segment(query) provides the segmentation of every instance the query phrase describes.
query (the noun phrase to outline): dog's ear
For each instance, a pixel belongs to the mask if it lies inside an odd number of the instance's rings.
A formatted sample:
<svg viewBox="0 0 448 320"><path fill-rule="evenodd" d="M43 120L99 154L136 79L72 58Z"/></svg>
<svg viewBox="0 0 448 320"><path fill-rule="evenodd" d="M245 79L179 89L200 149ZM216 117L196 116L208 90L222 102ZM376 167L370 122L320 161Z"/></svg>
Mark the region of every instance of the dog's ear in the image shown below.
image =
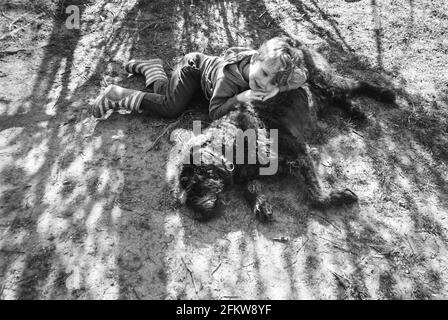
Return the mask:
<svg viewBox="0 0 448 320"><path fill-rule="evenodd" d="M277 96L276 101L274 101L276 107L272 109L276 121L280 127L284 129L297 139L303 139L304 133L312 127L312 119L310 110L310 106L306 92L302 89L298 89L285 92Z"/></svg>

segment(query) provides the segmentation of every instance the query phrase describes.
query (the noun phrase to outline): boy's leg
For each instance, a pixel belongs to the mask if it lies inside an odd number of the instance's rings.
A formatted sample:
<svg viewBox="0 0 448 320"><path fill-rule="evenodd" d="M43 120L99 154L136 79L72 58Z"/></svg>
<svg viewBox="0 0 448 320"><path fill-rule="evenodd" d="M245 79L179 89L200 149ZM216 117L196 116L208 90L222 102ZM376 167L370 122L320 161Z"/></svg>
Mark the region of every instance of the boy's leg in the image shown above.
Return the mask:
<svg viewBox="0 0 448 320"><path fill-rule="evenodd" d="M144 114L151 115L156 115L166 117L176 117L180 115L192 98L194 94L200 88L200 71L192 66L186 65L180 65L172 74L172 76L165 90L165 94L147 93L143 98L140 108Z"/></svg>
<svg viewBox="0 0 448 320"><path fill-rule="evenodd" d="M128 73L144 75L145 79L145 86L148 87L154 83L155 88L154 92L160 93L158 88L163 84L168 82L168 78L165 71L163 67L163 61L158 58L153 59L145 60L132 60L125 64L125 69Z"/></svg>
<svg viewBox="0 0 448 320"><path fill-rule="evenodd" d="M91 108L92 113L94 117L99 118L103 118L109 109L116 110L122 109L139 112L141 103L144 96L145 92L129 89L124 88L114 85L109 85L100 96L97 97Z"/></svg>
<svg viewBox="0 0 448 320"><path fill-rule="evenodd" d="M113 85L109 86L96 100L92 108L92 112L95 117L102 117L110 109L116 110L119 109L125 109L149 115L153 115L167 117L175 117L181 114L184 109L200 86L200 70L195 66L199 65L197 61L201 58L201 53L186 55L173 73L166 89L165 95L153 93L147 93L130 89L126 89ZM192 59L196 62L191 64Z"/></svg>

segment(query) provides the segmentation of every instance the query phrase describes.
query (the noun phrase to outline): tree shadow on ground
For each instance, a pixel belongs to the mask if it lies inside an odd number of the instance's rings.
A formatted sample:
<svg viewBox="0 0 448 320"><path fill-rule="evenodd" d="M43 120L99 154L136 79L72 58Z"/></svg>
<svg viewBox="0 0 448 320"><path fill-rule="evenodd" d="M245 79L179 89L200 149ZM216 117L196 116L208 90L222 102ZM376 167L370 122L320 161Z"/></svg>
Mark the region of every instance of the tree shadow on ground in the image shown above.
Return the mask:
<svg viewBox="0 0 448 320"><path fill-rule="evenodd" d="M133 5L123 1L112 3L102 1L92 4L88 1L60 1L55 9L51 35L45 46L32 90L13 114L0 116L1 130L14 130L18 127L23 129L9 141L9 145L20 145L10 162L14 164L1 173L10 177L13 170L22 170L16 181L10 181L14 188L2 193L2 211L8 213L11 219L6 225L2 254L7 262L2 264L4 279L1 290L5 297L13 297L19 299L54 298L60 297L105 299L133 296L131 289L127 284L129 272L134 271L140 260L129 254L131 249L126 237L118 237L128 227L120 222L120 188L131 185L125 171L119 170L122 143L107 134L118 130L110 127L105 132L100 125L93 136L88 101L99 91L96 87L105 75L114 78L119 61L114 60L128 50L133 56L141 31L149 29L141 15L153 4L137 2ZM81 10L82 22L81 30L67 30L65 23L65 7L75 5ZM24 154L35 162L34 173L22 172ZM148 297L159 298L164 296L163 269L160 273L162 284ZM97 33L92 37L87 37L86 29ZM17 246L23 248L17 255ZM147 203L142 207L150 211ZM163 8L174 7L162 4Z"/></svg>
<svg viewBox="0 0 448 320"><path fill-rule="evenodd" d="M321 120L322 152L347 155L338 165L348 165L352 150L347 144L361 145L368 160L354 159L356 163L367 161L373 173L365 175L380 193L361 202L359 206L324 212L313 211L304 205L300 186L290 180L268 182L279 220L272 225L261 225L253 218L237 190L228 195L229 206L223 217L206 224L192 220L188 209L175 207L169 199L163 180L165 162L170 146L165 139L149 152L149 147L171 120L114 114L105 121L94 122L88 111L89 101L100 92L99 83L107 81L143 90L143 80L137 77L125 79L122 64L128 58L163 57L169 72L176 57L195 49L216 55L230 45L258 47L264 40L282 33L297 37L286 29L278 12L274 15L267 3L228 1L158 1L154 2L98 1L92 9L90 1L59 1L52 29L29 96L23 99L13 115L0 115L2 131L9 130L8 151L14 154L0 174L7 187L0 197L3 234L0 269L3 279L0 296L26 299L45 298L145 299L184 298L338 298L342 299L385 298L428 298L444 293L440 268L443 260L429 262L428 254L442 254L446 235L440 215L415 197L419 190L446 209L446 180L442 170L446 162L446 114L426 113L418 107L424 98L409 94L402 88L396 88L405 104L391 110L371 101L360 100L371 115L368 126L357 126L334 113ZM393 74L384 70L383 65L373 66L353 50L332 16L316 0L288 2L301 17L296 23L318 38L321 51L343 73L391 87ZM81 30L66 31L64 9L70 3L97 14L87 14ZM347 181L367 183L333 166L331 173L322 175L326 187L337 187ZM389 209L396 213L399 222L411 223L406 237L386 213ZM377 62L383 62L381 32L373 33L378 50ZM192 120L203 119L203 115L195 112L180 122L179 126L190 126ZM384 213L383 220L368 214L377 210ZM291 239L286 243L271 240L286 235ZM79 56L90 58L94 65L83 64ZM85 30L99 32L87 39ZM22 169L33 162L39 169ZM182 17L182 25L177 24L176 17ZM403 283L411 288L403 291Z"/></svg>

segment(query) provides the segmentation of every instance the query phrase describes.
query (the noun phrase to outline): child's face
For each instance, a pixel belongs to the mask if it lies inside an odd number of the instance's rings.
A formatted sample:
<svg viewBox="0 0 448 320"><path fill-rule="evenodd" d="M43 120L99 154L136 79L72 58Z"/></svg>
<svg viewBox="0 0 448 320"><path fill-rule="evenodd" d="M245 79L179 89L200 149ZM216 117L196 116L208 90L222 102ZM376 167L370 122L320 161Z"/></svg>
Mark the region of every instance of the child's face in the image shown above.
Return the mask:
<svg viewBox="0 0 448 320"><path fill-rule="evenodd" d="M263 61L252 59L250 66L249 75L249 86L251 90L269 92L278 86L274 81L277 74L280 69L281 63L278 58L271 58Z"/></svg>

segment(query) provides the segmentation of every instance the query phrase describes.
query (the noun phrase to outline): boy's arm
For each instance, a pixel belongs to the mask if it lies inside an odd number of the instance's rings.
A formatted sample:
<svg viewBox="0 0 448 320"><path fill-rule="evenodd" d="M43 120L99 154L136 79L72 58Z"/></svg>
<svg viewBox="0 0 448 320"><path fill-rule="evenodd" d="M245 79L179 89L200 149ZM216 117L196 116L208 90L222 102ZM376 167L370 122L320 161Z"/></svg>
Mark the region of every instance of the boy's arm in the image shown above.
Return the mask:
<svg viewBox="0 0 448 320"><path fill-rule="evenodd" d="M228 80L225 77L218 80L214 89L213 94L210 100L209 107L209 114L210 118L214 120L219 118L226 114L235 107L238 102L237 98L238 90L236 86L232 82Z"/></svg>
<svg viewBox="0 0 448 320"><path fill-rule="evenodd" d="M303 85L306 82L307 78L306 74L301 69L296 67L291 74L291 75L289 79L285 85L283 85L279 86L279 91L282 92L297 89Z"/></svg>

